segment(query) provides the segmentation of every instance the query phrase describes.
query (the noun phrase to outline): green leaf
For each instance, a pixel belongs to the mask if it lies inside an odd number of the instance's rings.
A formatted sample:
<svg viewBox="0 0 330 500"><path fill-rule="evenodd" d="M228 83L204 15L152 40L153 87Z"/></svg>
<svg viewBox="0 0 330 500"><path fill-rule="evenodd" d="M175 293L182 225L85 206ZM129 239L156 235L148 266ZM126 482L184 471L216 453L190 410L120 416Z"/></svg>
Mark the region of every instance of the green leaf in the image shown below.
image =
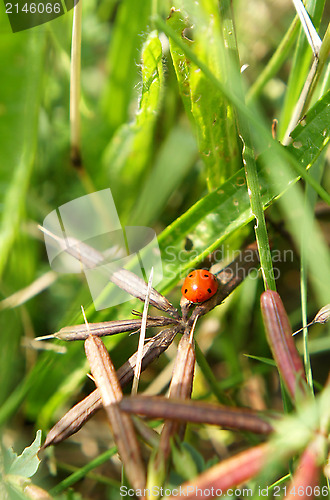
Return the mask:
<svg viewBox="0 0 330 500"><path fill-rule="evenodd" d="M31 500L25 494L20 486L20 484L15 484L15 478L19 483L19 478L13 476L12 478L11 476L12 482L6 482L8 483L4 486L5 490L5 495L3 498L10 500Z"/></svg>
<svg viewBox="0 0 330 500"><path fill-rule="evenodd" d="M27 478L33 476L36 472L39 466L40 461L37 455L40 448L41 440L41 430L38 430L34 441L29 447L25 448L21 455L15 458L9 469L8 473L11 475L15 475L20 476Z"/></svg>
<svg viewBox="0 0 330 500"><path fill-rule="evenodd" d="M220 87L224 87L223 82L232 88L231 92L242 104L244 100L243 91L239 69L239 60L235 46L233 32L234 28L231 16L230 4L228 3L223 7L226 27L224 31L231 44L230 58L224 49L222 40L215 34L220 32L220 23L217 27L217 17L212 10L212 0L204 0L204 10L195 6L195 21L198 28L195 40L198 42L198 32L201 31L202 50L198 50L198 43L194 47L192 59L199 67L190 73L192 96L192 112L197 123L207 146L207 150L203 150L203 141L199 135L200 150L211 162L207 175L209 189L214 189L219 186L219 181L224 179L219 177L220 168L217 166L218 150L228 165L231 155L226 154L226 148L218 144L228 145L233 137L238 137L232 129L228 134L220 127L218 137L214 137L213 131L218 128L214 126L218 120L226 127L235 116L234 109L231 104L227 103L226 92L220 92ZM241 105L236 108L238 129L243 142L242 159L245 166L245 172L252 210L256 219L255 231L265 287L275 289L270 251L268 238L259 189L259 184L250 130L250 125L241 109ZM218 110L216 100L220 105L220 117L216 117L208 127L199 121L203 116L202 111L204 98L207 111L206 115L209 121L210 110ZM202 91L194 93L194 85L195 79L200 79L199 85ZM212 68L212 79L208 76L208 72L202 71L202 67ZM219 94L214 102L208 102L208 95ZM221 102L226 102L225 106L232 111L226 113L221 107ZM174 31L174 40L183 35ZM215 88L211 80L215 78L218 84ZM218 28L211 32L208 27L214 26ZM210 135L204 134L207 130L211 131ZM183 39L176 42L179 46ZM206 59L205 54L212 54ZM219 176L213 176L217 171ZM216 48L215 53L212 48Z"/></svg>
<svg viewBox="0 0 330 500"><path fill-rule="evenodd" d="M190 70L189 66L190 62L180 47L170 39L170 47L171 55L177 79L179 89L186 113L192 122L193 119L191 112L191 96L189 78L190 74ZM171 14L167 21L167 24L172 27L175 33L179 33L181 37L183 32L189 25L180 11L172 10ZM191 46L192 42L188 38L182 39L186 45Z"/></svg>
<svg viewBox="0 0 330 500"><path fill-rule="evenodd" d="M281 149L281 145L271 139L270 133L263 122L263 118L256 109L252 112L245 104L242 98L240 90L240 85L238 85L238 78L232 78L230 89L223 85L221 81L216 77L206 64L195 55L194 51L189 48L185 44L177 34L159 18L154 21L158 28L163 30L169 37L174 39L177 44L182 50L205 74L213 84L215 88L220 89L230 102L234 104L240 112L242 120L244 116L253 126L251 132L259 149L263 150L268 147L270 141L273 146L275 154L280 155L281 158L293 166L302 177L309 182L312 183L309 179L308 175L304 175L304 170L300 168L296 160L288 154L283 153L279 153ZM330 198L325 191L320 185L313 183L313 187L324 200L329 202ZM239 89L236 88L236 92L232 88L239 86ZM237 90L239 90L238 95Z"/></svg>

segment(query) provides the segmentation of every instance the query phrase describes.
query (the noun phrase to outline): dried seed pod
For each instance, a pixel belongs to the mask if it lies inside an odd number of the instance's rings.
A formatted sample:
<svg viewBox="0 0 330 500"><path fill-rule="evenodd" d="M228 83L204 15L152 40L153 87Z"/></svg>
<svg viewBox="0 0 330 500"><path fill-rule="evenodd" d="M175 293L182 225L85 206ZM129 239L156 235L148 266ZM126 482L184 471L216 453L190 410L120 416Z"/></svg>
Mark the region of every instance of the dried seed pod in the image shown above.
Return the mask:
<svg viewBox="0 0 330 500"><path fill-rule="evenodd" d="M330 304L327 304L327 305L321 308L316 315L312 321L306 325L305 329L306 328L316 323L324 324L325 323L329 320L330 316ZM296 331L292 334L293 336L300 332L304 329L304 327Z"/></svg>
<svg viewBox="0 0 330 500"><path fill-rule="evenodd" d="M173 398L178 399L186 399L190 398L192 388L195 363L195 353L193 343L190 334L185 333L182 337L179 344L169 391L169 400ZM178 421L166 420L161 433L159 448L159 459L167 461L170 451L170 441L173 436L178 433L180 425ZM181 434L184 434L185 425L181 430ZM157 466L157 458L156 460L156 468Z"/></svg>
<svg viewBox="0 0 330 500"><path fill-rule="evenodd" d="M160 396L136 396L134 397L124 397L120 403L120 406L123 410L133 414L143 415L152 418L161 418L179 421L201 423L220 426L227 429L242 430L260 434L269 434L274 430L269 420L266 416L262 416L259 411L256 411L245 408L232 408L222 407L217 404L188 400L171 399Z"/></svg>
<svg viewBox="0 0 330 500"><path fill-rule="evenodd" d="M147 283L133 273L125 269L119 269L112 274L109 278L116 285L128 293L144 302L147 292L148 287ZM149 300L151 305L158 309L163 311L171 315L176 318L180 318L178 312L166 297L165 297L152 287L151 289Z"/></svg>
<svg viewBox="0 0 330 500"><path fill-rule="evenodd" d="M121 388L115 370L108 352L101 339L92 335L85 340L85 347L86 355L90 365L92 373L101 396L103 406L106 412L111 425L113 436L126 473L129 481L135 490L143 490L145 486L146 474L133 424L129 416L121 411L118 405L123 396Z"/></svg>
<svg viewBox="0 0 330 500"><path fill-rule="evenodd" d="M141 319L131 319L127 320L122 320L94 323L89 323L87 328L85 323L83 324L63 327L56 333L42 337L39 337L35 340L40 340L54 338L67 341L82 340L86 340L89 334L91 334L100 337L122 333L139 331L141 324ZM154 317L148 316L147 323L147 327L161 327L173 324L180 322L174 318L170 318L162 316L158 317Z"/></svg>
<svg viewBox="0 0 330 500"><path fill-rule="evenodd" d="M327 322L329 320L330 316L330 304L327 304L327 305L321 308L316 315L313 321L313 323L319 323L323 324Z"/></svg>
<svg viewBox="0 0 330 500"><path fill-rule="evenodd" d="M287 485L288 494L285 498L285 500L294 500L298 494L301 499L313 498L315 489L318 486L321 469L321 465L325 458L324 453L326 449L326 444L324 436L320 435L308 445L308 447L303 452L296 470L293 476L291 484Z"/></svg>
<svg viewBox="0 0 330 500"><path fill-rule="evenodd" d="M280 297L278 293L267 289L261 296L261 310L266 331L266 336L276 364L288 391L294 401L299 393L304 395L308 394L303 365L296 347L292 338L292 331L289 320Z"/></svg>
<svg viewBox="0 0 330 500"><path fill-rule="evenodd" d="M270 455L272 450L268 443L256 446L240 453L208 469L191 482L187 482L180 486L180 491L186 500L191 500L196 499L196 491L221 491L223 495L228 489L243 483L257 475L261 471ZM171 496L166 500L175 500L176 496Z"/></svg>
<svg viewBox="0 0 330 500"><path fill-rule="evenodd" d="M179 343L170 386L169 393L169 398L180 398L185 399L190 398L192 388L195 364L195 356L194 343L190 335L190 334L185 333L182 337Z"/></svg>

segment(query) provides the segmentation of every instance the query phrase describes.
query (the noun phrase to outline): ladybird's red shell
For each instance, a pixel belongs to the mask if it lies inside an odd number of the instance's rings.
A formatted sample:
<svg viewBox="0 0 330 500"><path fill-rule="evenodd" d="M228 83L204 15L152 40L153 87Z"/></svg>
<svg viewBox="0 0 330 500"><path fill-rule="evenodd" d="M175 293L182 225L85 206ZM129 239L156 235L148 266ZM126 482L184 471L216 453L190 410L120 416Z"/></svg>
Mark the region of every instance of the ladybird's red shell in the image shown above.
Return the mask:
<svg viewBox="0 0 330 500"><path fill-rule="evenodd" d="M184 297L191 302L195 303L199 303L203 302L207 300L215 294L218 288L218 282L216 278L213 274L208 271L202 269L198 269L193 271L186 277L181 290Z"/></svg>

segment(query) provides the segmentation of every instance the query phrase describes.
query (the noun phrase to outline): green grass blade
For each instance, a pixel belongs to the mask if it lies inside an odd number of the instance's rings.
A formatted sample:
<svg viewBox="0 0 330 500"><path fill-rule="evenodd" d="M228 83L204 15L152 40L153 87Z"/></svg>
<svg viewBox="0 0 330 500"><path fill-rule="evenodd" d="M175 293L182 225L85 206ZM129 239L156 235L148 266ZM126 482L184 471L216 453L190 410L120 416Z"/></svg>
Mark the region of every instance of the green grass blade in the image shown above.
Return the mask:
<svg viewBox="0 0 330 500"><path fill-rule="evenodd" d="M328 91L313 107L302 122L292 131L291 135L293 142L285 149L291 153L291 157L299 160L299 162L290 162L290 164L295 170L319 195L327 204L330 204L330 196L322 186L308 173L309 163L314 163L320 153L327 145L329 140L330 106L330 91ZM322 147L319 153L312 146L312 140L317 137L320 137L320 131L323 126L323 135L324 139ZM304 128L308 120L308 129ZM295 148L296 152L292 153Z"/></svg>
<svg viewBox="0 0 330 500"><path fill-rule="evenodd" d="M245 356L251 359L258 361L267 365L269 365L275 367L276 365L273 359L269 358L268 358L257 356L245 354Z"/></svg>
<svg viewBox="0 0 330 500"><path fill-rule="evenodd" d="M50 492L51 495L57 495L61 493L68 488L77 482L81 480L87 476L89 472L103 464L109 460L117 453L117 447L112 447L91 461L83 467L74 472L62 481L55 486Z"/></svg>
<svg viewBox="0 0 330 500"><path fill-rule="evenodd" d="M290 75L284 104L279 122L279 127L278 132L280 141L283 138L289 124L294 109L306 79L312 58L312 50L309 45L306 36L302 27L301 26L299 33L294 58ZM314 25L317 30L319 27L325 3L325 0L310 0L306 5L307 12L309 13Z"/></svg>
<svg viewBox="0 0 330 500"><path fill-rule="evenodd" d="M112 180L112 189L116 192L117 210L127 215L131 207L126 200L131 200L131 205L134 201L131 195L138 190L141 180L141 175L147 166L153 151L153 143L156 121L162 97L164 76L163 75L162 50L161 43L156 32L152 32L148 37L143 47L142 54L142 90L139 110L133 122L124 125L117 131L105 153L103 164L103 175L110 175Z"/></svg>
<svg viewBox="0 0 330 500"><path fill-rule="evenodd" d="M3 168L1 183L1 191L5 194L1 214L0 245L0 275L2 274L11 250L19 231L21 222L24 217L27 192L29 188L33 169L37 143L38 123L42 83L42 78L45 36L42 32L15 35L19 38L13 42L13 34L9 35L11 39L7 37L6 44L7 49L1 54L3 73L1 87L3 91L2 98L16 101L15 107L8 108L1 118L0 128L1 144L0 162ZM20 50L26 65L23 75L21 64L13 55ZM8 178L11 171L15 171L10 180ZM7 135L9 130L13 131L11 135Z"/></svg>
<svg viewBox="0 0 330 500"><path fill-rule="evenodd" d="M297 35L300 26L299 21L297 15L292 22L287 32L266 66L260 74L256 80L251 86L247 94L247 99L246 99L248 103L252 101L259 96L265 86L270 79L275 76L281 67L284 63L286 58L288 55Z"/></svg>
<svg viewBox="0 0 330 500"><path fill-rule="evenodd" d="M308 276L307 259L307 252L309 235L307 232L306 227L304 224L301 239L301 254L300 271L301 275L300 282L301 304L302 316L302 325L307 326L307 289L308 291L307 283ZM308 342L308 331L306 327L303 332L304 348L304 362L306 377L312 392L313 392L313 381L311 365ZM313 213L317 199L317 196L315 191L311 189L310 185L306 185L304 205L304 219L308 212ZM322 162L318 161L311 170L310 174L317 182L321 181L323 171L322 166Z"/></svg>
<svg viewBox="0 0 330 500"><path fill-rule="evenodd" d="M235 120L235 114L233 108L221 91L213 87L212 83L204 72L200 71L193 61L188 61L181 49L171 37L170 42L171 56L176 73L181 94L186 111L192 122L198 139L200 153L206 168L206 177L209 190L215 189L235 172L241 165ZM221 22L218 10L217 3L212 0L206 0L195 15L199 20L197 27L193 32L194 39L193 46L196 57L213 70L215 76L224 83L228 77L225 68L225 62L221 56L225 51L223 40L219 35L221 31ZM187 47L191 46L192 42L183 36L184 30L188 26L185 17L180 11L172 11L167 23ZM213 22L208 22L211 15Z"/></svg>
<svg viewBox="0 0 330 500"><path fill-rule="evenodd" d="M6 400L2 405L0 409L0 427L13 416L22 403L22 402L33 388L35 384L40 378L42 379L49 368L49 357L44 356L40 361L24 378L20 384L18 384Z"/></svg>
<svg viewBox="0 0 330 500"><path fill-rule="evenodd" d="M134 95L134 86L138 81L139 69L137 64L139 55L144 39L141 35L145 32L146 26L146 20L151 14L151 0L145 0L141 3L134 0L123 0L119 7L118 20L115 25L108 56L108 63L110 75L102 99L102 109L109 123L111 135L117 128L129 119L129 105Z"/></svg>
<svg viewBox="0 0 330 500"><path fill-rule="evenodd" d="M163 143L156 157L154 166L142 189L139 194L136 204L134 208L134 212L130 218L130 225L147 225L156 220L176 188L181 182L193 164L197 157L197 149L196 142L190 131L180 125L173 127Z"/></svg>

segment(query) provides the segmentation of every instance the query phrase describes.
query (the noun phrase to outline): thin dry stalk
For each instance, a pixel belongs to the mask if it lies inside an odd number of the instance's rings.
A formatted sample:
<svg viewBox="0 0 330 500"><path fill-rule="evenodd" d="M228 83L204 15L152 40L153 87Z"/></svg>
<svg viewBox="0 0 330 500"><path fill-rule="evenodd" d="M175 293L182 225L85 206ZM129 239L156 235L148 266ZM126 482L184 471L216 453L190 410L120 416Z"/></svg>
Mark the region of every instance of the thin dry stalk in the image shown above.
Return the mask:
<svg viewBox="0 0 330 500"><path fill-rule="evenodd" d="M328 320L329 322L330 314L330 304L327 304L327 305L321 308L315 316L313 320L304 327L298 330L291 335L293 336L302 331L303 329L308 327L316 323L325 324Z"/></svg>
<svg viewBox="0 0 330 500"><path fill-rule="evenodd" d="M327 305L321 308L316 315L313 321L313 323L319 323L323 324L329 321L330 315L330 304L327 304Z"/></svg>
<svg viewBox="0 0 330 500"><path fill-rule="evenodd" d="M85 351L94 377L101 396L103 406L106 412L111 425L114 438L120 456L128 479L132 486L137 490L143 490L145 486L146 474L133 424L129 416L121 411L118 405L123 396L116 372L109 355L101 339L90 335L85 342Z"/></svg>
<svg viewBox="0 0 330 500"><path fill-rule="evenodd" d="M171 399L159 396L136 396L134 397L124 397L120 403L121 409L130 413L140 415L146 416L152 419L157 418L161 418L179 421L201 423L220 426L223 428L235 430L248 431L259 434L269 434L274 431L271 422L271 418L262 415L259 411L255 411L247 408L234 408L222 407L217 404L190 400L183 401L178 399Z"/></svg>
<svg viewBox="0 0 330 500"><path fill-rule="evenodd" d="M119 320L96 323L89 323L89 330L85 323L77 325L63 327L57 332L53 334L41 337L37 337L36 340L45 340L51 338L55 338L66 341L86 340L89 334L89 332L94 335L100 337L114 335L121 333L134 332L138 332L141 327L141 319L137 319ZM178 324L180 320L163 316L155 317L147 316L147 327L161 327L173 324Z"/></svg>
<svg viewBox="0 0 330 500"><path fill-rule="evenodd" d="M178 346L178 351L173 370L173 374L170 386L169 395L169 400L173 398L186 400L190 398L192 389L195 363L195 353L192 339L190 335L185 333L182 337ZM170 453L170 439L179 432L180 423L178 421L166 420L162 429L158 453L157 454L159 460L164 460L166 461ZM180 433L183 434L185 428L185 424ZM157 465L157 456L156 458L156 467Z"/></svg>
<svg viewBox="0 0 330 500"><path fill-rule="evenodd" d="M134 395L137 394L139 381L141 373L142 362L143 352L143 348L145 341L146 330L147 324L147 317L148 313L149 301L152 286L153 273L153 269L152 267L148 283L148 287L146 296L144 306L141 324L139 341L137 353L137 357L133 380L132 389L131 393Z"/></svg>

